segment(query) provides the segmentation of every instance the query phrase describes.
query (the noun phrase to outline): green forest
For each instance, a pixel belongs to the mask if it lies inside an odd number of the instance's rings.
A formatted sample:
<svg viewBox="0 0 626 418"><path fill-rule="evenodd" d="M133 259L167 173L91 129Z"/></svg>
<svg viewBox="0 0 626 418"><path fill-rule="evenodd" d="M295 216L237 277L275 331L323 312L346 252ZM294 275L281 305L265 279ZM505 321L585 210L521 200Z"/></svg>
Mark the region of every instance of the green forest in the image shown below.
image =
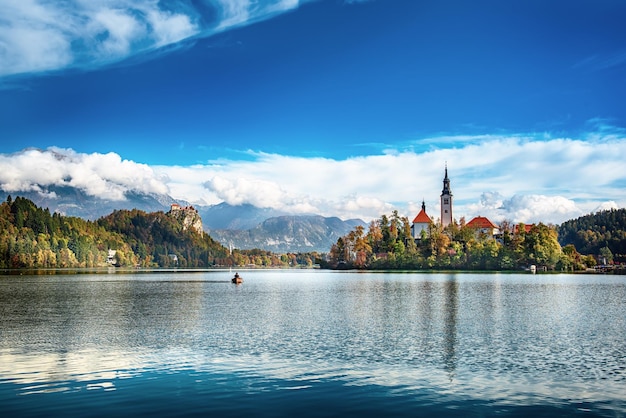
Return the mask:
<svg viewBox="0 0 626 418"><path fill-rule="evenodd" d="M528 226L502 222L498 236L487 236L466 225L463 219L444 228L434 222L418 241L412 238L409 220L394 211L390 216L384 215L370 223L368 230L360 226L336 241L325 258L318 253L278 254L263 250L229 250L205 233L186 228L180 218L164 212L147 213L140 210L118 210L95 221L63 216L38 207L30 200L21 197L9 198L0 204L0 269L53 268L89 268L110 266L155 268L160 267L200 268L229 267L311 267L318 263L325 268L400 269L518 270L534 265L541 269L553 271L579 271L595 267L598 261L609 264L626 262L626 209L603 211L566 222L559 226L539 224ZM114 259L110 258L110 250L114 250Z"/></svg>
<svg viewBox="0 0 626 418"><path fill-rule="evenodd" d="M613 261L626 262L626 209L613 209L590 214L573 220L567 221L560 225L558 229L559 239L562 245L574 245L582 254L597 254L605 257L609 257L608 262Z"/></svg>
<svg viewBox="0 0 626 418"><path fill-rule="evenodd" d="M464 218L444 228L439 224L431 223L427 233L422 234L421 239L416 240L412 238L409 220L405 217L400 217L396 211L371 222L367 231L363 227L359 227L337 241L332 247L325 267L335 268L388 269L453 269L476 270L515 270L527 268L533 265L542 270L553 271L579 271L595 267L599 256L609 263L626 261L626 209L600 212L564 223L559 227L540 223L535 225L514 224L504 221L499 227L500 233L495 236L483 234L465 224Z"/></svg>
<svg viewBox="0 0 626 418"><path fill-rule="evenodd" d="M316 262L317 254L275 254L261 250L229 250L206 234L185 228L180 219L168 213L160 212L147 213L140 210L120 210L93 222L75 217L66 217L38 207L30 200L20 197L13 199L9 196L6 201L0 204L0 269L52 268L87 268L111 266L108 250L115 250L114 265L120 267L164 267L201 268L246 266L281 267L311 266Z"/></svg>

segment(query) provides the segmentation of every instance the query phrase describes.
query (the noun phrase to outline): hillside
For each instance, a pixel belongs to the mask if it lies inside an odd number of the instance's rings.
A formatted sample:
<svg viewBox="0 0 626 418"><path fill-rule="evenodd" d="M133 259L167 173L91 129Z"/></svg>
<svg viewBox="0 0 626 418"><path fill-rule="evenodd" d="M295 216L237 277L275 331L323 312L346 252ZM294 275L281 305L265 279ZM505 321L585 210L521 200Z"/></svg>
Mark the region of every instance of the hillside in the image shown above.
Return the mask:
<svg viewBox="0 0 626 418"><path fill-rule="evenodd" d="M10 198L0 204L0 269L83 268L120 266L153 268L160 267L199 268L234 266L290 267L303 266L309 267L318 262L318 255L314 253L286 253L278 255L262 249L247 250L227 249L202 230L202 221L197 211L192 207L178 207L166 212L146 212L137 209L116 211L95 221L86 220L78 217L67 217L37 206L30 200L22 197Z"/></svg>
<svg viewBox="0 0 626 418"><path fill-rule="evenodd" d="M155 264L161 267L175 266L180 267L208 267L218 264L225 264L224 259L228 257L228 250L212 239L209 235L189 226L187 218L179 215L181 211L148 213L134 209L115 211L109 215L98 220L96 224L108 231L119 233L130 246L140 263L146 265Z"/></svg>
<svg viewBox="0 0 626 418"><path fill-rule="evenodd" d="M255 227L247 230L210 230L209 233L217 240L227 247L231 245L235 248L246 249L260 248L279 253L286 252L328 252L337 239L346 234L358 225L366 226L364 222L360 220L343 221L335 217L312 216L280 216L267 219Z"/></svg>
<svg viewBox="0 0 626 418"><path fill-rule="evenodd" d="M626 209L614 209L587 215L565 222L558 227L559 241L562 246L570 244L575 246L578 252L582 254L600 254L603 248L608 248L613 255L615 261L626 261Z"/></svg>
<svg viewBox="0 0 626 418"><path fill-rule="evenodd" d="M311 220L315 215L302 216L289 214L272 209L256 207L248 204L231 205L224 202L216 205L194 205L202 221L203 228L227 246L232 243L235 248L249 249L257 248L269 251L289 252L310 251L327 252L334 241L349 230L343 222L337 219L324 225ZM40 192L21 192L11 195L28 199L37 206L62 216L75 217L93 221L120 210L139 210L147 213L168 212L173 204L177 203L188 207L188 202L176 200L165 194L147 194L126 192L125 200L112 201L89 195L78 189L71 187L48 186ZM281 222L271 221L263 225L266 220L283 216L292 216L291 222ZM5 201L11 194L0 190L0 201ZM349 227L353 227L357 224L347 220ZM293 231L296 235L290 236Z"/></svg>
<svg viewBox="0 0 626 418"><path fill-rule="evenodd" d="M101 267L109 265L155 267L207 267L227 262L229 255L228 250L202 231L198 232L185 218L176 214L160 212L147 213L136 209L115 211L111 214L94 222L76 217L67 217L36 206L32 201L18 196L14 201L10 198L0 204L0 268L64 268Z"/></svg>
<svg viewBox="0 0 626 418"><path fill-rule="evenodd" d="M54 186L40 186L39 191L21 191L17 193L10 193L0 189L0 201L5 201L10 194L13 198L18 196L28 199L41 208L46 208L52 213L59 213L60 215L78 217L89 220L95 220L108 215L116 210L131 210L136 209L148 212L169 211L172 204L177 203L187 207L189 203L183 200L178 200L166 194L151 194L135 192L126 192L123 200L109 200L87 194L79 188ZM259 208L248 204L235 206L224 203L214 205L194 205L202 219L206 229L232 229L243 230L253 228L268 218L287 214L276 210Z"/></svg>

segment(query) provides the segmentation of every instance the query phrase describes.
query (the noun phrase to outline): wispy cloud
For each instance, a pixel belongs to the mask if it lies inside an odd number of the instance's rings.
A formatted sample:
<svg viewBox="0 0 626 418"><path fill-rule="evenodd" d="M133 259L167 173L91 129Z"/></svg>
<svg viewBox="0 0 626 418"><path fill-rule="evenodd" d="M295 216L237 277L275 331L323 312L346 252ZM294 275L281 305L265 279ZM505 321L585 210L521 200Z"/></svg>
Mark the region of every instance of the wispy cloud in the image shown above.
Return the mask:
<svg viewBox="0 0 626 418"><path fill-rule="evenodd" d="M61 70L69 68L92 69L190 39L210 36L222 31L261 20L297 7L301 2L297 0L206 0L198 2L186 2L143 0L73 0L56 2L45 0L4 0L0 12L0 77Z"/></svg>
<svg viewBox="0 0 626 418"><path fill-rule="evenodd" d="M438 218L444 164L447 160L455 203L454 217L487 216L496 221L559 223L596 210L611 207L626 207L626 197L620 184L626 183L626 137L614 137L613 133L607 138L586 139L560 138L535 140L522 136L485 136L483 141L449 149L443 148L420 153L410 151L358 157L341 160L299 157L252 152L247 160L219 160L192 166L150 166L125 160L116 154L83 154L67 149L29 150L16 154L0 155L0 187L6 191L35 190L44 193L49 185L67 185L79 188L89 194L108 199L122 199L125 191L132 190L149 193L169 193L172 197L198 204L215 204L225 201L235 205L244 203L296 213L309 213L369 220L397 209L401 215L412 217L418 212L423 198L430 216Z"/></svg>
<svg viewBox="0 0 626 418"><path fill-rule="evenodd" d="M296 0L272 0L268 1L242 0L219 0L211 2L221 11L221 16L216 30L222 30L251 23L298 7L302 1Z"/></svg>
<svg viewBox="0 0 626 418"><path fill-rule="evenodd" d="M571 68L592 72L609 70L618 67L626 66L626 49L616 51L599 53L588 56L574 64Z"/></svg>

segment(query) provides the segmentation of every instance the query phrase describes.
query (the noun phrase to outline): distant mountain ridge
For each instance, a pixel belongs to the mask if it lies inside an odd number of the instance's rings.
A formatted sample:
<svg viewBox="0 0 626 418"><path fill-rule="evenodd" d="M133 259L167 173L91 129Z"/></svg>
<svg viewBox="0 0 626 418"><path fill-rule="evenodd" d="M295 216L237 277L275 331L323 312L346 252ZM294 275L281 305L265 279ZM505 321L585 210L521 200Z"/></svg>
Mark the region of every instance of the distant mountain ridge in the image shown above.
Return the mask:
<svg viewBox="0 0 626 418"><path fill-rule="evenodd" d="M206 230L220 229L237 230L245 230L253 228L269 218L280 216L289 215L288 213L266 208L258 208L249 204L234 206L224 202L216 205L206 206L195 206L202 218Z"/></svg>
<svg viewBox="0 0 626 418"><path fill-rule="evenodd" d="M240 249L251 249L256 248L274 252L328 252L338 238L348 233L358 225L366 225L362 220L343 221L335 217L328 218L318 215L294 215L272 209L260 208L247 204L236 206L225 203L209 206L193 205L200 216L204 230L224 245ZM148 212L169 212L172 204L177 203L183 206L190 206L189 202L175 199L168 195L126 192L126 200L120 201L107 200L88 195L81 190L70 187L53 186L46 189L46 193L40 193L35 191L10 193L0 190L0 199L6 200L9 195L13 198L20 196L30 200L40 207L47 208L52 213L81 218L93 221L109 215L114 211L125 209L129 210L136 209Z"/></svg>
<svg viewBox="0 0 626 418"><path fill-rule="evenodd" d="M336 217L325 217L317 215L281 216L269 218L253 228L246 230L209 230L209 234L223 245L227 247L231 245L235 248L244 249L262 248L276 253L293 252L328 252L337 239L349 233L358 225L367 226L362 220L353 220L343 221Z"/></svg>
<svg viewBox="0 0 626 418"><path fill-rule="evenodd" d="M39 207L48 208L51 213L58 213L64 216L72 216L90 220L95 220L108 215L115 210L128 209L138 209L147 212L169 211L172 203L177 203L188 206L187 202L176 200L169 195L159 194L149 194L130 192L125 193L126 200L108 200L88 195L79 189L63 186L51 186L46 188L46 193L41 193L34 191L23 191L11 193L0 190L0 198L4 201L10 194L13 198L20 196L29 199Z"/></svg>

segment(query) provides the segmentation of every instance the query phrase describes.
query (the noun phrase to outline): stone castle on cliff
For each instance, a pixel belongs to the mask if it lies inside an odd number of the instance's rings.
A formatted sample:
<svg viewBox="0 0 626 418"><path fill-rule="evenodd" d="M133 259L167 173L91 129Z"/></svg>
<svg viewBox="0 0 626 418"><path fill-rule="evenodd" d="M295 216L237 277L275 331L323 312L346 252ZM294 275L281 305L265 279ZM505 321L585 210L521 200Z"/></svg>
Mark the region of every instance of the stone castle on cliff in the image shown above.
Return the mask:
<svg viewBox="0 0 626 418"><path fill-rule="evenodd" d="M184 231L191 229L191 230L195 231L200 234L203 234L203 229L202 220L197 210L192 206L182 206L176 203L173 203L168 214L181 222Z"/></svg>

